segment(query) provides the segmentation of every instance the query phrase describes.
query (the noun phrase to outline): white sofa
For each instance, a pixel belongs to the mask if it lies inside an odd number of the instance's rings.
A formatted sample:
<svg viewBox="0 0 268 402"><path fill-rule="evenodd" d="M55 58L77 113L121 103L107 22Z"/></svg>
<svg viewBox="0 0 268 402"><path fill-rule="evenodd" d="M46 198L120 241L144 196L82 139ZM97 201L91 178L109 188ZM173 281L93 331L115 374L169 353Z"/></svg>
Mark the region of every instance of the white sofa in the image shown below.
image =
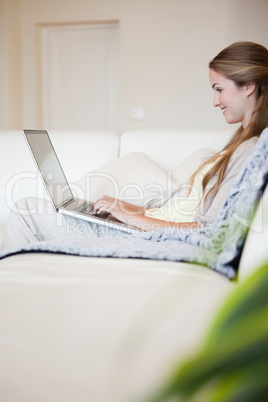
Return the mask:
<svg viewBox="0 0 268 402"><path fill-rule="evenodd" d="M91 258L54 254L36 253L15 255L0 261L0 400L4 402L62 402L118 402L138 399L154 390L164 379L174 363L179 361L197 348L204 337L212 320L223 301L256 266L267 256L268 224L268 195L266 191L253 222L240 262L238 281L230 281L216 272L194 264L175 262L131 259ZM121 196L130 201L141 203L169 189L181 180L186 180L193 166L184 172L185 178L178 177L179 163L193 152L203 148L221 149L234 130L228 129L190 131L140 130L121 133L105 132L80 132L50 131L51 137L69 181L73 183L74 191L94 201L103 192ZM38 179L35 167L20 131L1 131L0 136L1 171L0 182L0 220L2 234L11 204L19 198L27 196L45 197L43 187ZM196 167L201 153L197 152Z"/></svg>

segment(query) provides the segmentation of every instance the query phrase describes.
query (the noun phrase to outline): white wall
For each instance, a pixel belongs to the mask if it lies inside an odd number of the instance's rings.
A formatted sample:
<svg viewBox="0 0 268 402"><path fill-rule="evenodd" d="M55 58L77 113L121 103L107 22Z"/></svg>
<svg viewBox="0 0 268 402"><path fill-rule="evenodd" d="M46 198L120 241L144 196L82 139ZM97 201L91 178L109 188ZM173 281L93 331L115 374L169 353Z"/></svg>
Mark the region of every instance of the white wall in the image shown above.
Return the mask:
<svg viewBox="0 0 268 402"><path fill-rule="evenodd" d="M235 41L242 40L252 40L268 46L268 0L175 0L0 0L0 75L1 95L0 128L42 127L41 103L42 87L40 69L40 51L39 24L118 20L120 25L120 44L121 130L136 128L191 128L222 127L227 126L220 113L212 107L212 91L209 86L207 65L210 60L224 47ZM140 121L131 120L130 113L133 107L144 107L145 117ZM5 65L6 56L9 69Z"/></svg>
<svg viewBox="0 0 268 402"><path fill-rule="evenodd" d="M7 71L8 73L7 64L7 54L6 31L6 15L5 2L4 0L0 0L0 124L2 128L6 128L8 125L7 115L8 111L8 103L7 98L8 94L7 81L8 83Z"/></svg>
<svg viewBox="0 0 268 402"><path fill-rule="evenodd" d="M21 34L20 36L21 23L20 4L18 0L0 0L0 128L5 128L20 127L22 120L22 88L21 65L22 60L21 49Z"/></svg>

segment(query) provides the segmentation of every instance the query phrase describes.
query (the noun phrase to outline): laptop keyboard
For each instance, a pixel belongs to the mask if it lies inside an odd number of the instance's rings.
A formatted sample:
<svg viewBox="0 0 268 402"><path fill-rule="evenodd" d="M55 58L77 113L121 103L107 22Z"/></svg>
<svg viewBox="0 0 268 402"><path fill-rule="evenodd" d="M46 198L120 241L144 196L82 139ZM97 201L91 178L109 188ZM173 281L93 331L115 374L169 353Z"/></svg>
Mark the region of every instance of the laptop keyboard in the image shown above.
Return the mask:
<svg viewBox="0 0 268 402"><path fill-rule="evenodd" d="M84 202L80 204L75 208L73 209L78 212L82 212L88 214L92 213L93 209L93 204L91 203L89 203L85 201L86 202Z"/></svg>
<svg viewBox="0 0 268 402"><path fill-rule="evenodd" d="M88 215L93 215L93 210L94 204L93 204L89 202L84 201L84 202L80 204L75 208L74 209L75 211ZM105 219L111 214L107 212L103 212L100 214L96 214L96 216L101 218Z"/></svg>

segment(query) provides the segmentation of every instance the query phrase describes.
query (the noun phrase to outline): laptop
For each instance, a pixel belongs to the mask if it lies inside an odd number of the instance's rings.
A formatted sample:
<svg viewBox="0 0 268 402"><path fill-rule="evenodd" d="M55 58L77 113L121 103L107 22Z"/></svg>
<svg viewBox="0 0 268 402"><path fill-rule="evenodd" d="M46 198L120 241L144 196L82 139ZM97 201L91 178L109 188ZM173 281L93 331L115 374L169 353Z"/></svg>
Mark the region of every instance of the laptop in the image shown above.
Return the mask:
<svg viewBox="0 0 268 402"><path fill-rule="evenodd" d="M110 214L105 212L99 215L93 215L93 207L94 203L83 199L75 198L70 187L49 136L47 130L23 130L24 136L41 178L48 195L48 196L54 207L56 212L72 216L84 220L107 226L130 233L134 233L142 230L138 228L125 224L115 218Z"/></svg>

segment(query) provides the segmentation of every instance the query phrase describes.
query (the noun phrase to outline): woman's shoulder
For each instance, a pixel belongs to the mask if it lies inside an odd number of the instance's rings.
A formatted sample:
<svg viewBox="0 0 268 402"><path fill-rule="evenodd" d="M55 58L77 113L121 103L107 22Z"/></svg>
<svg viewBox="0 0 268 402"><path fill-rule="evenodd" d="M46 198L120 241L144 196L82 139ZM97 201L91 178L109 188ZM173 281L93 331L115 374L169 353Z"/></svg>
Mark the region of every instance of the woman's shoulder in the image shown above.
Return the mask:
<svg viewBox="0 0 268 402"><path fill-rule="evenodd" d="M259 138L258 136L255 136L251 138L247 140L246 140L243 142L236 148L235 153L236 154L242 153L248 151L249 153L253 149L257 142L258 142Z"/></svg>
<svg viewBox="0 0 268 402"><path fill-rule="evenodd" d="M247 140L246 140L237 147L234 152L231 158L228 166L228 170L230 170L233 168L239 168L250 154L258 141L259 137L255 136L251 138Z"/></svg>

